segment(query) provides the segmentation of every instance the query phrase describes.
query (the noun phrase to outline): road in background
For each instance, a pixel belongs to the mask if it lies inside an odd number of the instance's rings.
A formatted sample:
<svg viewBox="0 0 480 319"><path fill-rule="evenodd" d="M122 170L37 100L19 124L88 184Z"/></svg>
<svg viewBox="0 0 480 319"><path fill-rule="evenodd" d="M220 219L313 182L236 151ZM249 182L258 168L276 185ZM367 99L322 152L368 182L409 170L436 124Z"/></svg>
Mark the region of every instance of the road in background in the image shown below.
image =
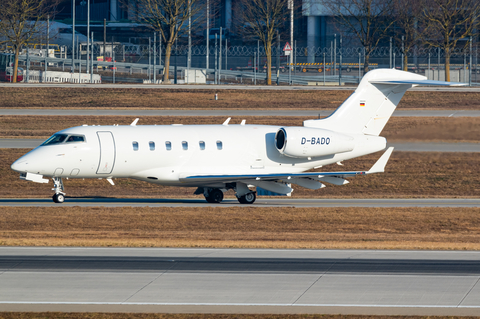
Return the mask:
<svg viewBox="0 0 480 319"><path fill-rule="evenodd" d="M17 109L5 109L0 108L0 116L24 115L75 116L186 116L184 117L199 116L263 116L295 116L315 118L323 118L328 116L335 110L279 110L273 109L257 110L259 109L251 110L246 109L242 110L224 110L220 109L210 110L202 110L180 109L176 110L154 109L144 110L146 109L50 109L46 108L38 109L21 108ZM396 110L393 114L394 117L480 117L480 110Z"/></svg>
<svg viewBox="0 0 480 319"><path fill-rule="evenodd" d="M357 86L330 86L316 85L296 86L280 85L282 86L250 85L238 85L234 84L230 85L207 85L203 84L191 85L172 85L144 84L81 84L59 83L0 83L0 87L34 87L76 88L118 88L125 89L130 88L153 89L170 89L193 90L341 90L354 91ZM422 91L427 92L431 91L446 92L480 92L480 87L422 87L409 88L409 91ZM320 83L323 79L319 75L317 82Z"/></svg>

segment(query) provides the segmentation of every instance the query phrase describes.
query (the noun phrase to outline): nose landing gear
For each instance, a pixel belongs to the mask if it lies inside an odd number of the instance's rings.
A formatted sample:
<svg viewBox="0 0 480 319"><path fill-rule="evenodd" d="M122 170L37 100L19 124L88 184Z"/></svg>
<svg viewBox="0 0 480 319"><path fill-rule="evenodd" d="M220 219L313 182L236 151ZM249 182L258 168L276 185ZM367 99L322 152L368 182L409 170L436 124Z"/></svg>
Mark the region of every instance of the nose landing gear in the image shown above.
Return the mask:
<svg viewBox="0 0 480 319"><path fill-rule="evenodd" d="M54 183L54 187L52 190L56 191L52 198L55 203L63 203L65 199L65 196L63 183L62 179L58 177L53 177L55 178L52 178Z"/></svg>

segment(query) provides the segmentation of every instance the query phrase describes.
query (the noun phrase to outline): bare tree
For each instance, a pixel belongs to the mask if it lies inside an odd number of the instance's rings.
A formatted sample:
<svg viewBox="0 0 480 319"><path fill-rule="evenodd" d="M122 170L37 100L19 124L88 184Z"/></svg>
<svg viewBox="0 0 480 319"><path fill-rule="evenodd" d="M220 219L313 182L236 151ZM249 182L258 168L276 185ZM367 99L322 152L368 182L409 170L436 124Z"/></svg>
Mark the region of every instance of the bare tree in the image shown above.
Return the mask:
<svg viewBox="0 0 480 319"><path fill-rule="evenodd" d="M450 82L450 59L454 49L458 47L460 41L464 40L478 32L480 25L480 1L476 0L424 0L423 7L423 17L425 20L425 43L432 47L438 47L444 50L445 54L445 64L446 80ZM469 43L465 42L464 48Z"/></svg>
<svg viewBox="0 0 480 319"><path fill-rule="evenodd" d="M272 71L271 67L272 61L272 44L276 38L277 30L283 30L289 15L288 4L289 0L239 0L237 3L236 12L238 16L236 20L237 27L244 36L256 37L261 41L265 50L267 61L267 84L272 85L271 77Z"/></svg>
<svg viewBox="0 0 480 319"><path fill-rule="evenodd" d="M395 19L395 25L397 28L395 34L398 41L402 43L402 48L404 56L403 59L404 71L408 71L408 54L415 46L420 44L422 39L423 20L421 19L423 8L421 1L417 0L398 0L393 2L393 15Z"/></svg>
<svg viewBox="0 0 480 319"><path fill-rule="evenodd" d="M340 30L344 35L356 38L365 49L365 57L364 72L368 72L369 68L369 61L371 53L376 49L382 39L386 37L393 22L392 16L393 12L393 0L311 0L313 4L316 2L324 6L327 11L335 17L335 21L339 26Z"/></svg>
<svg viewBox="0 0 480 319"><path fill-rule="evenodd" d="M0 21L0 43L7 43L12 45L15 57L13 68L13 82L17 81L18 58L21 48L35 38L40 36L40 34L46 30L46 24L41 22L47 19L47 15L53 16L55 7L59 1L53 0L1 0Z"/></svg>
<svg viewBox="0 0 480 319"><path fill-rule="evenodd" d="M189 16L192 20L192 25L198 24L203 15L197 14L205 9L205 0L136 0L134 5L128 5L124 0L124 5L128 6L130 10L134 11L135 16L140 22L149 24L153 30L159 32L166 46L165 59L165 65L163 77L163 83L170 83L169 76L170 59L173 45L178 38L187 31L183 28L188 24Z"/></svg>

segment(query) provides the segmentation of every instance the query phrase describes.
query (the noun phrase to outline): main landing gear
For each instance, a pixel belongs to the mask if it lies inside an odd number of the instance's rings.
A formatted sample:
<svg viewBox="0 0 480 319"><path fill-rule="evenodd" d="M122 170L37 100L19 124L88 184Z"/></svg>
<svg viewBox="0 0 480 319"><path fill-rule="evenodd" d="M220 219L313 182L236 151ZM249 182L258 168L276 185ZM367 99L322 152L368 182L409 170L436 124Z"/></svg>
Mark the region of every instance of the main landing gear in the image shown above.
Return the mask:
<svg viewBox="0 0 480 319"><path fill-rule="evenodd" d="M63 183L62 179L58 177L54 177L53 180L54 184L54 188L52 190L56 191L52 198L55 203L63 203L65 199L65 196Z"/></svg>
<svg viewBox="0 0 480 319"><path fill-rule="evenodd" d="M217 188L213 188L209 189L205 189L204 194L205 198L208 203L220 203L223 199L224 198L223 191Z"/></svg>
<svg viewBox="0 0 480 319"><path fill-rule="evenodd" d="M238 201L242 204L252 204L255 202L256 198L256 194L255 192L251 192L239 197L237 197Z"/></svg>
<svg viewBox="0 0 480 319"><path fill-rule="evenodd" d="M225 189L234 189L239 203L244 204L253 204L256 199L256 192L250 190L245 184L241 183L234 184L227 184ZM194 194L199 194L203 193L207 202L210 203L220 203L224 197L222 189L218 188L204 188L200 187Z"/></svg>

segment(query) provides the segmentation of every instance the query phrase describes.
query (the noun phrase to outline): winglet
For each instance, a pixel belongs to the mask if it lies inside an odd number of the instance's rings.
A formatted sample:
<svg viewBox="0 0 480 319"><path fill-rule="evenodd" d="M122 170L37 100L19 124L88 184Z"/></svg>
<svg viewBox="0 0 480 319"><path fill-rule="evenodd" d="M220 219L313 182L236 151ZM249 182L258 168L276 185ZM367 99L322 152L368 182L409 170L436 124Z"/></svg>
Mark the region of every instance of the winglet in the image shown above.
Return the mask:
<svg viewBox="0 0 480 319"><path fill-rule="evenodd" d="M385 167L393 151L394 147L391 147L387 149L387 150L377 161L366 174L379 173L385 172L384 171Z"/></svg>
<svg viewBox="0 0 480 319"><path fill-rule="evenodd" d="M132 126L136 126L136 125L139 120L139 118L137 118L129 125Z"/></svg>

